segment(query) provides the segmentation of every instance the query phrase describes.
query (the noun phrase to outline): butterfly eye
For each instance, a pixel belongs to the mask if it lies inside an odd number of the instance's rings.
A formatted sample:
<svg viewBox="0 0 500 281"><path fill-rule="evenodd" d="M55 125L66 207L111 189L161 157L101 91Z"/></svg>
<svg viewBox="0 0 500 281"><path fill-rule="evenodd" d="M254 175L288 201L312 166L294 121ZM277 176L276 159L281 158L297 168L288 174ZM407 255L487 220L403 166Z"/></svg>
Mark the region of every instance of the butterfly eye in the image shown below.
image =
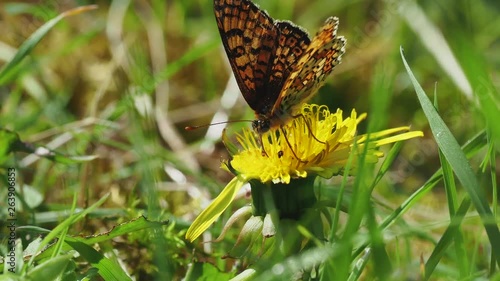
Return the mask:
<svg viewBox="0 0 500 281"><path fill-rule="evenodd" d="M264 119L266 120L262 120L258 119L259 120L253 120L252 123L252 127L254 130L256 132L260 134L266 133L266 132L270 130L271 127L270 120Z"/></svg>

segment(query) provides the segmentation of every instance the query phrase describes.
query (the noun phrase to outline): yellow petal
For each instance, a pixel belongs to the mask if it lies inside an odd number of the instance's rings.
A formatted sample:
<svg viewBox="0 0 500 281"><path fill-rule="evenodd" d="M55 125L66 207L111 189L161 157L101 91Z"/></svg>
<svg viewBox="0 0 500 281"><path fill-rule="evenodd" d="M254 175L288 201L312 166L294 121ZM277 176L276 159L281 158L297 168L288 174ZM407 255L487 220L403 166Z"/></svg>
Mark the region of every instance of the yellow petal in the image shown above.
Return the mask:
<svg viewBox="0 0 500 281"><path fill-rule="evenodd" d="M245 178L238 176L230 181L223 190L199 216L195 220L191 225L186 233L185 238L191 242L198 238L202 234L222 213L230 204L233 200L237 193L246 182Z"/></svg>
<svg viewBox="0 0 500 281"><path fill-rule="evenodd" d="M375 145L377 146L381 146L383 145L392 143L409 139L419 137L423 137L423 133L420 131L413 131L409 132L393 136L385 138L380 140L374 141Z"/></svg>

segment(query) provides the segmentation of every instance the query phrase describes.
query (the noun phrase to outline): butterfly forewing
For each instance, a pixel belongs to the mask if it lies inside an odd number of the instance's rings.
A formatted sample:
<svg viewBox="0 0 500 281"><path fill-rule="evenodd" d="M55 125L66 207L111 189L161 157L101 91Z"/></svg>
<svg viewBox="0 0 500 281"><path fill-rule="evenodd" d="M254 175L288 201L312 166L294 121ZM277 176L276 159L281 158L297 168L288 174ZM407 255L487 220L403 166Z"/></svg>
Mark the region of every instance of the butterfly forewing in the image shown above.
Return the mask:
<svg viewBox="0 0 500 281"><path fill-rule="evenodd" d="M286 81L274 106L272 111L272 115L284 115L282 114L292 115L296 114L302 104L310 99L323 84L325 79L332 71L335 66L340 63L341 56L345 51L345 39L342 37L337 37L336 33L338 26L338 18L330 17L321 29L312 40L308 47L300 58L294 70Z"/></svg>
<svg viewBox="0 0 500 281"><path fill-rule="evenodd" d="M259 98L256 94L264 88L268 81L269 62L273 56L277 32L272 19L264 12L259 9L252 2L241 0L214 0L214 10L219 30L226 53L241 91L245 99L252 109L256 110Z"/></svg>
<svg viewBox="0 0 500 281"><path fill-rule="evenodd" d="M224 47L241 92L249 105L255 112L258 119L254 125L258 132L262 133L275 126L284 124L288 118L297 115L299 108L313 96L318 88L322 85L326 77L340 61L340 57L344 53L345 39L336 35L338 24L338 18L330 17L311 41L306 32L301 28L288 21L275 21L264 11L248 0L214 0L214 10L219 30Z"/></svg>
<svg viewBox="0 0 500 281"><path fill-rule="evenodd" d="M274 105L284 84L296 67L297 63L307 48L310 42L307 32L290 22L286 21L278 21L274 24L277 26L279 33L277 40L270 76L269 85L267 89L269 93L272 93L275 97L273 102L264 113L270 114L270 111Z"/></svg>
<svg viewBox="0 0 500 281"><path fill-rule="evenodd" d="M223 44L237 82L244 98L257 115L269 115L285 82L294 68L303 52L307 49L310 39L305 31L289 22L283 21L274 21L266 12L261 10L254 4L247 0L214 0L215 15Z"/></svg>

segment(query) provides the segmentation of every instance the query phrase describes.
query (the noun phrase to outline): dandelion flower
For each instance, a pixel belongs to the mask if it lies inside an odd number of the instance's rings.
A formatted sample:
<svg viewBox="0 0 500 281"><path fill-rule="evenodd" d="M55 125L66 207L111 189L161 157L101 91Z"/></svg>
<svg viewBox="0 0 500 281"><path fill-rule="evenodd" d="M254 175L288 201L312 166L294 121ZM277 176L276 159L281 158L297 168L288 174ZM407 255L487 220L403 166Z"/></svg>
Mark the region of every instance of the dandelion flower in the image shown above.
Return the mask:
<svg viewBox="0 0 500 281"><path fill-rule="evenodd" d="M225 139L226 146L232 155L232 159L223 163L223 168L232 172L236 175L213 202L199 215L187 231L186 236L188 240L193 241L211 225L229 205L240 188L246 183L251 181L263 184L278 185L290 185L292 181L318 176L325 178L344 173L345 168L351 154L358 155L364 154L364 161L371 163L376 163L383 153L377 150L379 146L413 138L423 136L421 131L409 131L410 127L401 127L382 131L366 135L357 135L357 125L366 118L366 114L359 115L353 109L349 117L344 118L342 110L338 109L335 113L330 112L326 105L304 104L299 115L283 126L270 131L259 137L251 129L244 129L242 133L237 135L237 141L241 149L237 149L235 145ZM357 165L357 157L353 157L353 162L348 174L355 174Z"/></svg>

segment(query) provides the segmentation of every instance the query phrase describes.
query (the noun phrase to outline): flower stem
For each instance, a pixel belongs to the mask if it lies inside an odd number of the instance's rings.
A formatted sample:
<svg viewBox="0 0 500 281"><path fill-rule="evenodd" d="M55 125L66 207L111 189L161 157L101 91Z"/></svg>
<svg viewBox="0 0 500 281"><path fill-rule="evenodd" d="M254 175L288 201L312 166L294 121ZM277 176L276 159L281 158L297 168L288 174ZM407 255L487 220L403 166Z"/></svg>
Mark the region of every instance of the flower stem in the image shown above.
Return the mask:
<svg viewBox="0 0 500 281"><path fill-rule="evenodd" d="M310 208L316 203L316 199L313 186L315 177L293 179L289 184L278 183L276 184L264 184L256 180L250 181L253 201L254 215L259 216L264 216L272 211L276 210L278 212L280 219L288 219L299 220L308 208ZM272 201L268 200L272 197Z"/></svg>

